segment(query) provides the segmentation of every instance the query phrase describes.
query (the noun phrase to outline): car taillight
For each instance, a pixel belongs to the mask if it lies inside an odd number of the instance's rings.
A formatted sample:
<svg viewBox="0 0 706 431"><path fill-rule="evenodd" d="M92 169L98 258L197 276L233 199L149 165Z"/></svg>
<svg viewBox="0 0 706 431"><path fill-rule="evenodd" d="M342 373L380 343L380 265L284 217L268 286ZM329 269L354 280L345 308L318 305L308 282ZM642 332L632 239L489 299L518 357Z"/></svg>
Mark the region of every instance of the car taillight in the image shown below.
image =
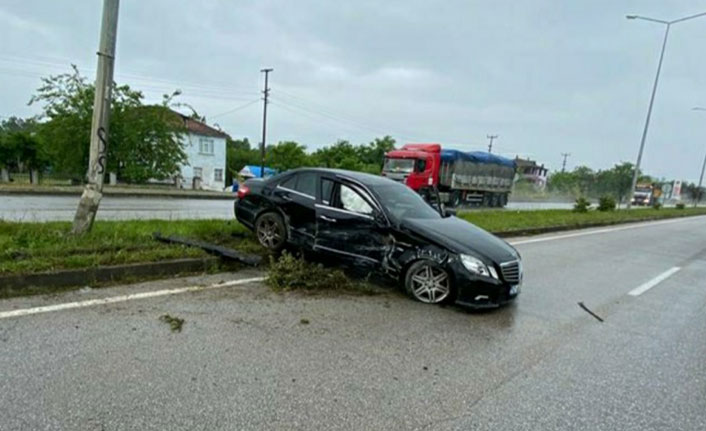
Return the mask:
<svg viewBox="0 0 706 431"><path fill-rule="evenodd" d="M237 195L239 199L243 199L248 193L249 195L250 189L246 185L242 185L238 188Z"/></svg>

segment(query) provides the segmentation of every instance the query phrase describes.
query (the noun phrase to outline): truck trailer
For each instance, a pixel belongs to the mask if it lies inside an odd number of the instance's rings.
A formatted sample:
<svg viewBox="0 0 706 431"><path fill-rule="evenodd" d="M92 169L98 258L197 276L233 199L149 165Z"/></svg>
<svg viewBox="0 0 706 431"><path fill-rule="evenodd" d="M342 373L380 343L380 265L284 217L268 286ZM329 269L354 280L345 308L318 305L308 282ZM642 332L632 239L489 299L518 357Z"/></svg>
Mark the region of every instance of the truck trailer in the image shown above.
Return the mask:
<svg viewBox="0 0 706 431"><path fill-rule="evenodd" d="M450 149L443 149L440 144L431 143L427 144L406 144L401 149L388 152L385 156L382 175L405 184L426 197L437 194L441 202L448 206L457 207L464 205L473 205L495 207L504 207L512 188L516 166L513 160L482 151L466 152Z"/></svg>

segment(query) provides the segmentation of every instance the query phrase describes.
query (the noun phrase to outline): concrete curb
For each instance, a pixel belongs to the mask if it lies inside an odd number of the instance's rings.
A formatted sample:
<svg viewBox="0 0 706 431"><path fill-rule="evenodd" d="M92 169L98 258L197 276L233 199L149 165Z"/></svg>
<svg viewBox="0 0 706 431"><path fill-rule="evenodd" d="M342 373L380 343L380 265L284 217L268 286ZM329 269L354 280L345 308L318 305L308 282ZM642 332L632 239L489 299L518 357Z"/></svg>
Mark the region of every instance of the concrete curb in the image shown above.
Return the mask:
<svg viewBox="0 0 706 431"><path fill-rule="evenodd" d="M553 226L523 229L519 229L497 232L490 232L495 235L503 238L529 236L558 232L573 230L580 230L592 228L611 226L625 224L651 222L656 221L691 217L706 216L706 214L686 214L672 217L653 217L637 220L625 220L609 222L600 222L578 225L571 225Z"/></svg>
<svg viewBox="0 0 706 431"><path fill-rule="evenodd" d="M116 197L145 198L205 199L218 200L235 200L235 194L224 192L169 191L151 190L112 189L107 186L103 191L105 196ZM22 195L45 196L81 196L83 189L82 187L43 188L15 187L0 187L0 196L5 195Z"/></svg>
<svg viewBox="0 0 706 431"><path fill-rule="evenodd" d="M21 289L31 287L52 288L87 285L122 280L134 277L177 275L183 273L203 272L213 267L221 260L215 256L205 258L192 258L180 259L157 262L140 263L69 270L54 271L37 273L0 276L0 292L9 289Z"/></svg>

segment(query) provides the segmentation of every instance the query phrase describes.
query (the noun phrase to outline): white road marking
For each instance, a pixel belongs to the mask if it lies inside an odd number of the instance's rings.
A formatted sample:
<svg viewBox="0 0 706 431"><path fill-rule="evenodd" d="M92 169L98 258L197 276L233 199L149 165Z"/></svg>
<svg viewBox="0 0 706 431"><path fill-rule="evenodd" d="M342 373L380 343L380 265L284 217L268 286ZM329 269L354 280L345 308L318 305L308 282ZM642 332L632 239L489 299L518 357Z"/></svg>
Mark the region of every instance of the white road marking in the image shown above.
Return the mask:
<svg viewBox="0 0 706 431"><path fill-rule="evenodd" d="M632 290L627 294L633 296L639 296L677 272L682 268L679 267L672 267L672 268L662 273L654 278Z"/></svg>
<svg viewBox="0 0 706 431"><path fill-rule="evenodd" d="M617 227L593 230L545 237L514 241L508 242L512 245L517 245L542 242L584 236L613 232L646 227L651 227L657 225L676 223L695 219L699 219L703 218L698 216L696 217L686 217L661 221L651 222L646 222Z"/></svg>
<svg viewBox="0 0 706 431"><path fill-rule="evenodd" d="M228 287L255 282L263 281L266 277L254 277L252 278L242 279L216 284L205 286L191 286L187 287L137 293L75 302L65 303L22 309L0 312L0 319L23 316L56 311L123 302L133 300L157 297L162 296L179 294L188 292L208 290Z"/></svg>

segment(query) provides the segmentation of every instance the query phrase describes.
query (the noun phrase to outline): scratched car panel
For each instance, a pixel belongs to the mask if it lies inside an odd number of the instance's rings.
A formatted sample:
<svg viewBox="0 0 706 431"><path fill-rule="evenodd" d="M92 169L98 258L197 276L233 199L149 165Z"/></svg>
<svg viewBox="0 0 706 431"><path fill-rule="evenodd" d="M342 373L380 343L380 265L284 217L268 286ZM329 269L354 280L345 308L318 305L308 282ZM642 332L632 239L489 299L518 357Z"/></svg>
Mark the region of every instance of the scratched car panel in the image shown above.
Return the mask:
<svg viewBox="0 0 706 431"><path fill-rule="evenodd" d="M511 301L518 295L522 278L519 254L511 245L472 224L434 208L408 187L379 176L334 169L297 169L266 179L253 179L246 182L239 192L235 205L235 215L240 222L254 231L262 245L277 252L287 245L335 256L356 266L370 267L398 280L411 297L426 303L454 302L471 307L495 307ZM502 272L509 265L519 269L520 273L513 272L511 278Z"/></svg>

